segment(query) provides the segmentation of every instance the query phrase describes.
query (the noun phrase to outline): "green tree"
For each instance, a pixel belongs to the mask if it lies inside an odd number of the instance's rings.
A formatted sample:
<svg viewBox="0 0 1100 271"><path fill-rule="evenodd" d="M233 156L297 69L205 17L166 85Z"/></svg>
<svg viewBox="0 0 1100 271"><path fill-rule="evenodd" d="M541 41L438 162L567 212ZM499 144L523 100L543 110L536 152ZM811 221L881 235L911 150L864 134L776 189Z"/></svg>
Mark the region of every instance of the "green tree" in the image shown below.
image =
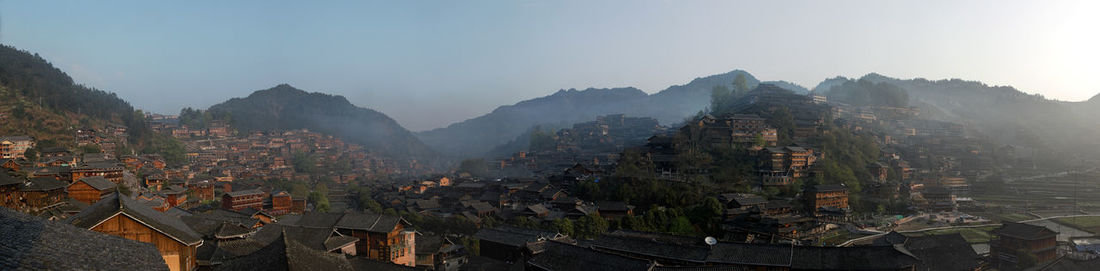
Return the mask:
<svg viewBox="0 0 1100 271"><path fill-rule="evenodd" d="M578 238L590 239L604 233L608 230L609 224L605 219L596 214L590 214L588 215L577 219L574 226L575 235Z"/></svg>
<svg viewBox="0 0 1100 271"><path fill-rule="evenodd" d="M316 173L318 169L316 163L316 158L312 155L308 153L302 152L298 152L293 155L291 163L296 171L302 173L307 173L309 174Z"/></svg>
<svg viewBox="0 0 1100 271"><path fill-rule="evenodd" d="M724 112L724 107L729 101L733 95L727 87L719 85L712 88L711 99L711 104L710 108L711 112Z"/></svg>
<svg viewBox="0 0 1100 271"><path fill-rule="evenodd" d="M100 153L102 152L99 146L97 145L92 144L88 144L81 147L80 149L83 153L87 154L91 154Z"/></svg>
<svg viewBox="0 0 1100 271"><path fill-rule="evenodd" d="M735 78L733 82L735 94L734 95L738 96L743 95L749 91L748 81L744 75L739 73Z"/></svg>
<svg viewBox="0 0 1100 271"><path fill-rule="evenodd" d="M38 159L38 151L34 148L29 148L23 154L26 159L30 161L37 161Z"/></svg>
<svg viewBox="0 0 1100 271"><path fill-rule="evenodd" d="M468 173L473 176L486 176L488 173L488 167L486 161L482 158L478 158L474 159L469 159L463 160L460 164L458 171Z"/></svg>
<svg viewBox="0 0 1100 271"><path fill-rule="evenodd" d="M529 147L529 151L533 152L546 151L552 150L556 148L556 143L553 136L553 131L547 132L542 131L540 127L535 127L531 133L530 138Z"/></svg>
<svg viewBox="0 0 1100 271"><path fill-rule="evenodd" d="M573 236L575 235L573 222L568 219L560 218L554 220L552 226L553 230L566 235Z"/></svg>
<svg viewBox="0 0 1100 271"><path fill-rule="evenodd" d="M319 212L326 212L330 211L331 207L328 199L326 195L317 191L312 191L309 195L309 200L314 203L315 210Z"/></svg>

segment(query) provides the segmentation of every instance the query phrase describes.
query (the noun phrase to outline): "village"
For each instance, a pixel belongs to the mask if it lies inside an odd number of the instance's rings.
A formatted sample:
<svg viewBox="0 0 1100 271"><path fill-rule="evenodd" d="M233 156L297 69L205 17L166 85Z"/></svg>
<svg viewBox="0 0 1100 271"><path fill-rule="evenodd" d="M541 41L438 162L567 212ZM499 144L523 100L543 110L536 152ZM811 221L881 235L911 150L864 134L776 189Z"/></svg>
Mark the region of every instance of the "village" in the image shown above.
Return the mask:
<svg viewBox="0 0 1100 271"><path fill-rule="evenodd" d="M38 148L33 137L13 135L0 138L0 198L3 206L34 217L17 220L63 229L70 226L153 244L170 270L209 270L238 269L259 263L366 270L583 270L592 268L634 270L698 268L760 268L782 270L1015 270L1058 263L1071 264L1097 258L1095 229L1065 218L1048 220L1037 212L1062 211L1061 216L1086 216L1088 211L1041 206L975 200L995 175L1036 167L1025 151L992 144L957 124L922 119L913 107L850 106L761 85L729 107L733 113L700 116L676 129L659 125L655 119L610 114L535 138L528 150L444 172L432 172L415 160L389 159L329 135L303 130L238 133L225 122L198 129L179 124L171 116L149 115L154 131L180 142L179 149L166 153L125 153L125 127L78 128L72 148ZM837 176L837 160L857 156L875 157L862 167ZM727 161L718 168L710 161Z"/></svg>

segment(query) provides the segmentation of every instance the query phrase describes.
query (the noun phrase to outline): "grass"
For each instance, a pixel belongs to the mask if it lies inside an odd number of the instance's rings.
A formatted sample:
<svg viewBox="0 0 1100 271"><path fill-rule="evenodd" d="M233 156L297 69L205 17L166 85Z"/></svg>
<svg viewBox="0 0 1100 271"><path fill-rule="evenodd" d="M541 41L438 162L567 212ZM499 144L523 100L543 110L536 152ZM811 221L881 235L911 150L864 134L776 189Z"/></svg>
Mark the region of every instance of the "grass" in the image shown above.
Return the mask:
<svg viewBox="0 0 1100 271"><path fill-rule="evenodd" d="M994 217L1003 221L1016 222L1027 220L1035 219L1036 218L1029 215L1016 213L1012 213L1010 214L999 214L993 215Z"/></svg>
<svg viewBox="0 0 1100 271"><path fill-rule="evenodd" d="M991 233L989 233L997 227L994 226L988 226L990 227L970 228L960 228L948 229L929 231L920 233L926 235L938 235L960 233L967 242L972 244L977 243L985 243L989 242L991 238Z"/></svg>
<svg viewBox="0 0 1100 271"><path fill-rule="evenodd" d="M1055 222L1072 227L1083 230L1093 233L1100 233L1100 216L1094 216L1090 217L1083 217L1061 218L1054 219Z"/></svg>
<svg viewBox="0 0 1100 271"><path fill-rule="evenodd" d="M821 239L819 239L819 245L826 246L834 246L845 242L851 239L862 237L867 235L853 234L846 230L842 229L835 229L835 230L825 233Z"/></svg>

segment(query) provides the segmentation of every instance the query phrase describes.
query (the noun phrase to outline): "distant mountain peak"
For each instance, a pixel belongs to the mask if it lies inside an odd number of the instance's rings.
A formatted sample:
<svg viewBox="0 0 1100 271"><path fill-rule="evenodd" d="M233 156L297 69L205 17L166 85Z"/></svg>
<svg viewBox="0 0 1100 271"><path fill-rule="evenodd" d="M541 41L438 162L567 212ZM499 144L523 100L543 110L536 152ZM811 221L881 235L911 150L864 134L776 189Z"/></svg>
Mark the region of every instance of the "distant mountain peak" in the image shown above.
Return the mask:
<svg viewBox="0 0 1100 271"><path fill-rule="evenodd" d="M234 98L227 101L210 107L210 110L224 111L230 113L233 127L244 132L307 129L343 138L347 141L364 145L367 149L401 158L430 158L436 154L416 138L411 133L385 114L366 108L357 107L342 96L301 90L287 84L280 84L272 88L256 91L245 98Z"/></svg>

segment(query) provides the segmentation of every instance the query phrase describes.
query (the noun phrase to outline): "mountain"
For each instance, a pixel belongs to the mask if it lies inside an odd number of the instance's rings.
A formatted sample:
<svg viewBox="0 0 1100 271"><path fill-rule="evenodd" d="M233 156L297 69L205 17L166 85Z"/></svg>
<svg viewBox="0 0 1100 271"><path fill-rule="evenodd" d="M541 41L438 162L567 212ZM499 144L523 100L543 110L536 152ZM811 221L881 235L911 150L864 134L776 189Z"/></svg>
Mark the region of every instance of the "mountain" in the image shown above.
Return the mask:
<svg viewBox="0 0 1100 271"><path fill-rule="evenodd" d="M811 90L815 93L824 94L826 93L833 87L853 80L848 78L840 76L835 77L827 79L821 82Z"/></svg>
<svg viewBox="0 0 1100 271"><path fill-rule="evenodd" d="M318 93L309 93L286 84L282 84L269 89L256 91L245 98L234 98L208 108L215 115L228 115L232 126L242 132L302 129L307 129L339 137L349 142L361 144L368 149L398 158L430 158L435 156L434 152L394 120L382 113L353 105L345 97Z"/></svg>
<svg viewBox="0 0 1100 271"><path fill-rule="evenodd" d="M541 126L545 129L567 127L574 123L593 120L596 116L611 114L625 114L629 116L656 118L663 126L680 122L709 106L711 93L715 86L731 87L737 75L744 75L749 88L755 87L761 82L746 71L736 70L727 73L697 78L686 84L673 86L651 95L632 87L607 89L561 90L551 95L500 107L485 115L453 124L446 127L420 132L416 134L424 143L448 156L457 157L472 157L481 156L498 146L511 142L535 126ZM780 82L795 92L806 92L805 88L790 83Z"/></svg>
<svg viewBox="0 0 1100 271"><path fill-rule="evenodd" d="M1094 101L1070 102L1051 100L1039 95L1030 95L1008 86L990 86L980 82L956 79L931 81L923 78L909 79L898 79L872 73L858 79L862 81L891 84L904 89L908 93L910 104L920 108L923 117L959 123L975 129L1001 143L1044 148L1056 151L1094 152L1100 149L1100 143L1094 139L1100 138L1100 119L1094 117L1100 114L1100 104Z"/></svg>
<svg viewBox="0 0 1100 271"><path fill-rule="evenodd" d="M779 80L780 81L768 81L760 82L760 84L768 84L776 86L784 89L789 90L795 93L804 95L810 93L810 90L800 85L791 82Z"/></svg>
<svg viewBox="0 0 1100 271"><path fill-rule="evenodd" d="M72 78L37 54L20 50L3 44L0 48L0 134L23 134L35 137L39 141L39 146L67 146L72 144L76 128L102 128L107 125L123 125L127 128L130 143L141 143L151 132L142 114L115 94L74 83Z"/></svg>

